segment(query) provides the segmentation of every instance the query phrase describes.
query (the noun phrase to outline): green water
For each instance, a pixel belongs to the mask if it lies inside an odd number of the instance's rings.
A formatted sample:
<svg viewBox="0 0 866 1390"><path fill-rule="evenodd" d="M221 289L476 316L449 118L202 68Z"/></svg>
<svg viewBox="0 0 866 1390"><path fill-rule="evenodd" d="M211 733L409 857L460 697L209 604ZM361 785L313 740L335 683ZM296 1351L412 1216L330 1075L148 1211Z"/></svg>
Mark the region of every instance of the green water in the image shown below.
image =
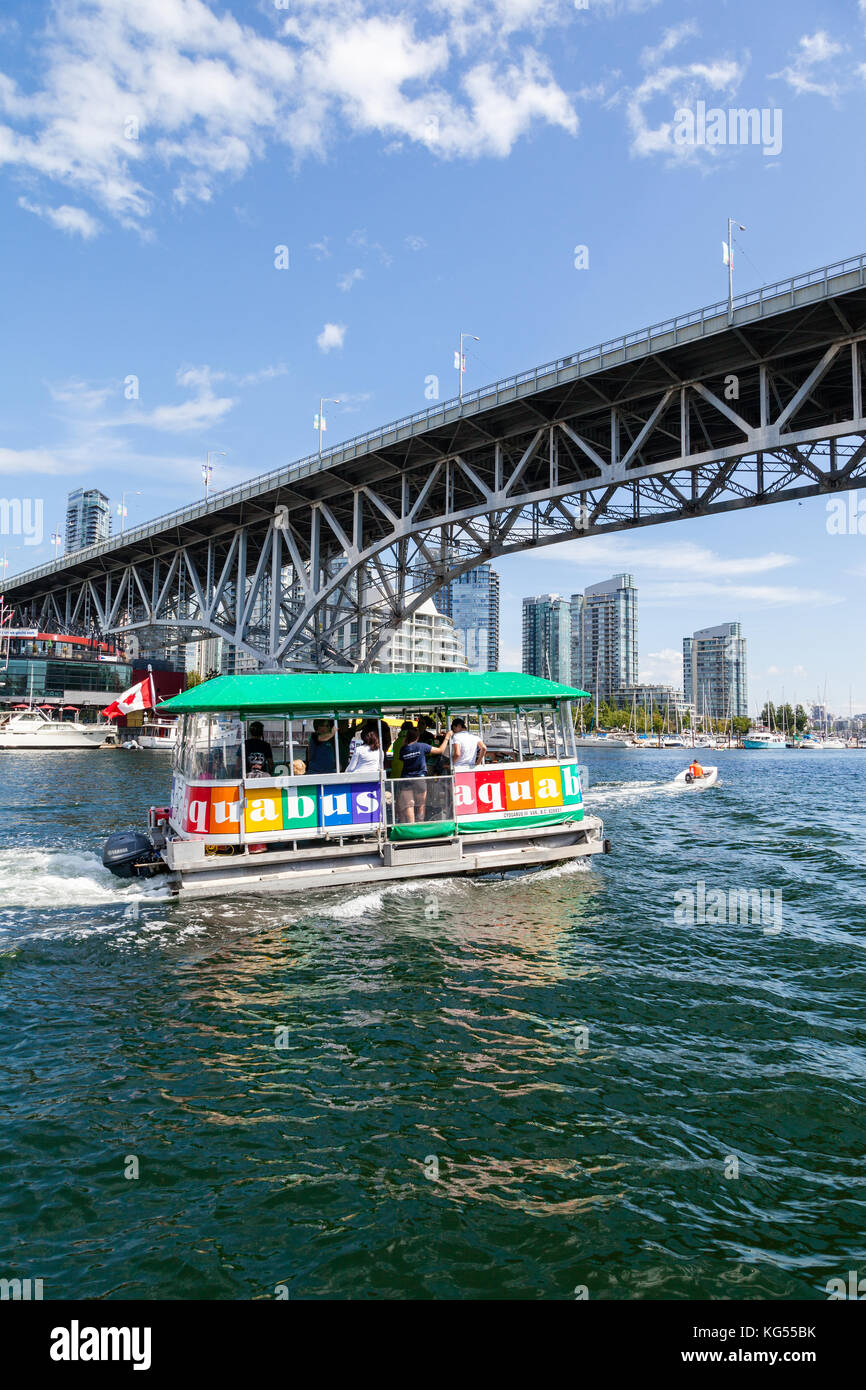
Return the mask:
<svg viewBox="0 0 866 1390"><path fill-rule="evenodd" d="M0 1147L0 1276L43 1278L45 1298L263 1299L283 1287L292 1298L571 1298L584 1286L592 1299L826 1298L826 1280L866 1268L864 1161L866 926L866 753L720 753L721 784L705 793L670 787L686 760L681 752L600 753L592 754L588 809L603 816L615 853L586 865L493 882L442 880L381 891L336 890L314 899L272 895L178 904L156 887L125 886L102 871L97 852L110 830L142 823L148 803L165 803L169 760L157 754L1 754L5 794L0 833L0 990L3 1072ZM682 920L699 886L765 892L761 920Z"/></svg>

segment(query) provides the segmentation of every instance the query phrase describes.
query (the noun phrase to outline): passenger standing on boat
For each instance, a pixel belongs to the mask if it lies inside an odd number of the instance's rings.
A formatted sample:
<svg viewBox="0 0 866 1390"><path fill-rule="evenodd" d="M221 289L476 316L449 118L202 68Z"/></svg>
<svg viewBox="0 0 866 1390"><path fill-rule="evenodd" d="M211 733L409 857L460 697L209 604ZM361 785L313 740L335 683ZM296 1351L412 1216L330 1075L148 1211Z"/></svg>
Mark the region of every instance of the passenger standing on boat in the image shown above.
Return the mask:
<svg viewBox="0 0 866 1390"><path fill-rule="evenodd" d="M356 746L346 769L346 774L367 773L378 779L381 773L383 762L383 756L378 731L372 727L364 729L361 738L361 742Z"/></svg>
<svg viewBox="0 0 866 1390"><path fill-rule="evenodd" d="M397 737L393 744L391 766L391 777L396 780L402 777L403 773L402 749L409 737L413 732L414 726L411 720L404 720L400 727Z"/></svg>
<svg viewBox="0 0 866 1390"><path fill-rule="evenodd" d="M244 758L247 777L260 777L274 774L274 760L271 745L264 738L264 728L261 721L253 721L249 726L249 734L244 743Z"/></svg>
<svg viewBox="0 0 866 1390"><path fill-rule="evenodd" d="M392 736L389 724L386 720L368 716L364 720L362 727L362 738L364 733L371 730L377 733L382 747L383 753L387 754L391 746Z"/></svg>
<svg viewBox="0 0 866 1390"><path fill-rule="evenodd" d="M417 739L431 747L435 741L434 731L435 727L435 721L428 715L422 714L417 717L416 725L417 729Z"/></svg>
<svg viewBox="0 0 866 1390"><path fill-rule="evenodd" d="M416 725L408 733L400 751L402 762L402 784L398 791L398 809L401 822L411 824L426 820L428 789L426 780L428 756L439 756L446 751L451 738L450 731L445 734L439 746L431 746L421 735L421 731Z"/></svg>
<svg viewBox="0 0 866 1390"><path fill-rule="evenodd" d="M463 719L455 716L451 724L451 730L453 738L452 747L452 772L470 771L482 760L487 751L486 745L482 742L481 738L469 732Z"/></svg>
<svg viewBox="0 0 866 1390"><path fill-rule="evenodd" d="M336 772L336 728L333 720L319 719L313 722L313 731L308 748L307 757L307 774L327 774Z"/></svg>

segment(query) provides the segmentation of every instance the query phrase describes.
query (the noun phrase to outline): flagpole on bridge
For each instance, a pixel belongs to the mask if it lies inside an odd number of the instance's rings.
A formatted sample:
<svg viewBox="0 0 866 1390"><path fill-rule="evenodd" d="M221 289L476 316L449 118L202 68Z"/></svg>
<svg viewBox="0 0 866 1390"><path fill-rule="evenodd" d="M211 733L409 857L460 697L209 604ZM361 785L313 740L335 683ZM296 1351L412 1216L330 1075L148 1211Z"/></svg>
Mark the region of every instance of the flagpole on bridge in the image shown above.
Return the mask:
<svg viewBox="0 0 866 1390"><path fill-rule="evenodd" d="M465 338L471 338L476 342L481 340L477 336L461 332L459 335L459 349L457 354L455 354L455 365L458 370L458 395L461 402L463 398L463 376L465 369L465 360L463 350L463 343Z"/></svg>
<svg viewBox="0 0 866 1390"><path fill-rule="evenodd" d="M318 454L321 459L323 447L323 431L326 427L326 423L323 412L323 407L325 403L340 403L339 398L320 398L320 409L314 423L318 430Z"/></svg>
<svg viewBox="0 0 866 1390"><path fill-rule="evenodd" d="M746 231L745 227L729 217L728 222L728 235L727 242L723 244L723 262L727 265L729 286L728 305L728 322L733 323L733 229L735 225L742 231Z"/></svg>

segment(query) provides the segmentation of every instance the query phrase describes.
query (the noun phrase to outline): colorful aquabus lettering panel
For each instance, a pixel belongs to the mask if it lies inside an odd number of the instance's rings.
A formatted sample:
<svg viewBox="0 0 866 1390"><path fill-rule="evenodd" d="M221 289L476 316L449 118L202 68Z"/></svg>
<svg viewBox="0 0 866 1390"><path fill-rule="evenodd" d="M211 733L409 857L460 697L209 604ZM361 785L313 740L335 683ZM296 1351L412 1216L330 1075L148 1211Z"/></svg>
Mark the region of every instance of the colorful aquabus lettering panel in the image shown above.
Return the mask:
<svg viewBox="0 0 866 1390"><path fill-rule="evenodd" d="M577 764L533 764L513 767L484 766L455 776L455 814L459 823L468 825L495 821L512 822L525 818L533 820L541 816L558 816L578 820L583 818L583 803Z"/></svg>
<svg viewBox="0 0 866 1390"><path fill-rule="evenodd" d="M331 829L366 829L380 821L380 787L377 782L279 787L264 785L259 789L248 785L243 810L245 834L258 836L285 833L308 835ZM172 820L185 836L238 836L241 816L241 789L235 785L191 785L181 782L175 787Z"/></svg>

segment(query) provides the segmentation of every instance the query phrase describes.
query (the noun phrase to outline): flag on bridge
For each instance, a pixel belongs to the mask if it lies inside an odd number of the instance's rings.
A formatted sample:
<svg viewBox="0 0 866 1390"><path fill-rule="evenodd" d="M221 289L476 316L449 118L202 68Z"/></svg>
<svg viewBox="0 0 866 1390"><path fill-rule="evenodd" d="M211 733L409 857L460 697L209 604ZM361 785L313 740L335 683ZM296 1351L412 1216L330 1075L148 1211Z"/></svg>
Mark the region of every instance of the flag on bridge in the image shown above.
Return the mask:
<svg viewBox="0 0 866 1390"><path fill-rule="evenodd" d="M732 254L727 242L723 241L722 245L723 263L727 267L732 261Z"/></svg>
<svg viewBox="0 0 866 1390"><path fill-rule="evenodd" d="M157 703L157 699L152 677L150 672L146 678L126 691L100 712L109 719L117 718L133 712L154 708Z"/></svg>
<svg viewBox="0 0 866 1390"><path fill-rule="evenodd" d="M314 429L318 430L320 429L324 431L327 427L325 417L318 414L314 415Z"/></svg>
<svg viewBox="0 0 866 1390"><path fill-rule="evenodd" d="M460 352L455 350L454 355L454 368L464 373L466 369L466 361L465 354L461 354Z"/></svg>

